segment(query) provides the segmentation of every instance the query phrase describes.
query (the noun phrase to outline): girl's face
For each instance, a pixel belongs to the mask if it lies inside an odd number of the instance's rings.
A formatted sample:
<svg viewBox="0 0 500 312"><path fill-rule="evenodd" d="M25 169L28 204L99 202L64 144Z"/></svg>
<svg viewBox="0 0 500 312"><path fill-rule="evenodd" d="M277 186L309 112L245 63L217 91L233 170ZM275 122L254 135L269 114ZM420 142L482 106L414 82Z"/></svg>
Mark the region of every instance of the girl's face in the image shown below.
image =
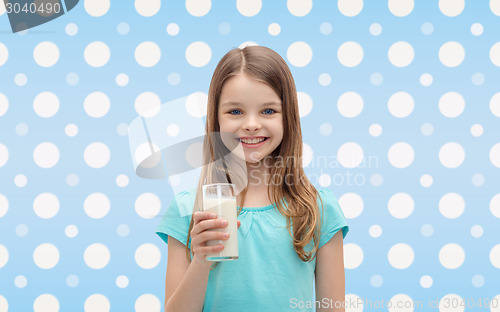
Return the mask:
<svg viewBox="0 0 500 312"><path fill-rule="evenodd" d="M256 80L243 73L232 77L224 83L221 94L219 103L218 118L220 131L234 134L232 139L242 143L244 155L237 155L249 163L257 163L265 157L271 154L279 145L283 138L282 103L280 98L271 87L264 83ZM228 142L224 142L226 146L234 146L234 144L228 144Z"/></svg>

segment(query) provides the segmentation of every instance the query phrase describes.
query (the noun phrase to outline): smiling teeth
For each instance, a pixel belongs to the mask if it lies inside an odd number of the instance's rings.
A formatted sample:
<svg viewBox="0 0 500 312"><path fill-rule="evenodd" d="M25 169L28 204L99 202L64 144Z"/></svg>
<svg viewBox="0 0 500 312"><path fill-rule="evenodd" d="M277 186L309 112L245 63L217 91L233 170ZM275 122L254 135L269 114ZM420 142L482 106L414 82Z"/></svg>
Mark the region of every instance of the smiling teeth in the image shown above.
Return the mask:
<svg viewBox="0 0 500 312"><path fill-rule="evenodd" d="M259 143L265 140L265 138L261 138L259 139L240 139L240 141L241 141L248 144L254 144Z"/></svg>

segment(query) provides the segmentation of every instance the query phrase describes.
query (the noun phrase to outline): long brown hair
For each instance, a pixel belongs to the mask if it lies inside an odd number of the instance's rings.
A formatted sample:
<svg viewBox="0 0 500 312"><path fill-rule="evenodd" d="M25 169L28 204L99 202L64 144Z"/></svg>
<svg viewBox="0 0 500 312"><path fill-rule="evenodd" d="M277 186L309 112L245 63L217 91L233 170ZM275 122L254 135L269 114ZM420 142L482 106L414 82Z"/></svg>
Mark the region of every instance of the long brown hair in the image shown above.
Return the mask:
<svg viewBox="0 0 500 312"><path fill-rule="evenodd" d="M234 183L241 192L241 199L239 203L238 216L244 206L245 196L248 190L245 181L229 178L239 175L229 175L227 164L223 156L229 152L218 135L208 135L219 133L218 109L220 97L224 83L233 76L244 73L272 88L281 99L283 108L283 139L279 146L271 153L270 180L268 186L268 192L271 203L275 203L278 210L286 219L287 229L293 241L294 248L299 258L305 262L314 260L318 249L321 225L317 201L318 191L306 177L302 167L302 138L299 115L297 94L294 79L286 63L280 55L271 49L261 46L248 46L242 49L236 48L231 50L222 57L215 69L210 85L208 95L206 126L206 133L203 150L204 165L199 180L193 212L202 210L202 184L226 181ZM191 217L187 240L186 253L189 262L191 262L190 235L194 222ZM308 253L303 249L312 241L315 247Z"/></svg>

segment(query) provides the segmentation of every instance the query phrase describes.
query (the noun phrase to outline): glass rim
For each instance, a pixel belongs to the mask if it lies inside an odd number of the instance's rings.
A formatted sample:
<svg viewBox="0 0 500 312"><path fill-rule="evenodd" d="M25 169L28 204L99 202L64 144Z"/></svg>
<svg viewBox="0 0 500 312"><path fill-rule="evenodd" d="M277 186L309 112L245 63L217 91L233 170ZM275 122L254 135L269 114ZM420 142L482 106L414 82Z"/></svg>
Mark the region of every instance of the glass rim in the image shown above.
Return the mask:
<svg viewBox="0 0 500 312"><path fill-rule="evenodd" d="M206 184L202 186L204 190L205 189L210 188L212 187L223 186L232 186L234 189L235 185L236 184L230 183L212 183L210 184Z"/></svg>

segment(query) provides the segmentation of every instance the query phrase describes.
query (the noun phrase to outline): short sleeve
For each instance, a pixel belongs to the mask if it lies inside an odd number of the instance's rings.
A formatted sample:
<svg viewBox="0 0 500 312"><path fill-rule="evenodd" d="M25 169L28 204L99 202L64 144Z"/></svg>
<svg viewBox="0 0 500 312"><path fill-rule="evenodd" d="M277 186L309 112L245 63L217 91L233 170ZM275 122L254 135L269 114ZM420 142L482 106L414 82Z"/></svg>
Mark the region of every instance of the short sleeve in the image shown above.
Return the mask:
<svg viewBox="0 0 500 312"><path fill-rule="evenodd" d="M323 203L323 208L321 208L321 203L318 199L318 203L322 217L321 237L320 238L319 249L330 240L338 231L338 230L342 229L343 238L345 238L349 230L345 217L335 196L330 190L326 189L319 189L318 191L320 196Z"/></svg>
<svg viewBox="0 0 500 312"><path fill-rule="evenodd" d="M194 206L195 195L195 191L184 191L177 194L170 204L162 218L156 230L156 234L166 243L168 243L168 235L176 239L186 245L187 241L187 236Z"/></svg>

